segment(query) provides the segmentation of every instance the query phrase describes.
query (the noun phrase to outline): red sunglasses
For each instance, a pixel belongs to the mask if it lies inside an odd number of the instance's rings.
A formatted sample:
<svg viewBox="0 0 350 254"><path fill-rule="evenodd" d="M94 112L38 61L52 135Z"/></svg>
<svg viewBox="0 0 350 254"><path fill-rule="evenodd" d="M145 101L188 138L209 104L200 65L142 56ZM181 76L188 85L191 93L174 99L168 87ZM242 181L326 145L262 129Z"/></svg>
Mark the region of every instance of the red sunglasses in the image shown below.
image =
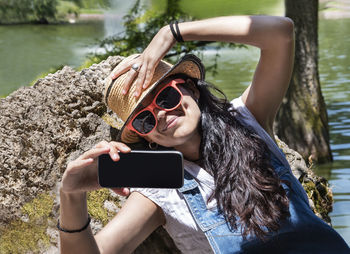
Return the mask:
<svg viewBox="0 0 350 254"><path fill-rule="evenodd" d="M185 83L184 79L174 79L165 85L156 95L151 103L132 117L132 119L128 122L126 127L131 130L142 136L145 136L149 134L154 130L158 123L154 110L156 108L167 111L171 111L177 108L181 103L183 95L179 89L176 85Z"/></svg>

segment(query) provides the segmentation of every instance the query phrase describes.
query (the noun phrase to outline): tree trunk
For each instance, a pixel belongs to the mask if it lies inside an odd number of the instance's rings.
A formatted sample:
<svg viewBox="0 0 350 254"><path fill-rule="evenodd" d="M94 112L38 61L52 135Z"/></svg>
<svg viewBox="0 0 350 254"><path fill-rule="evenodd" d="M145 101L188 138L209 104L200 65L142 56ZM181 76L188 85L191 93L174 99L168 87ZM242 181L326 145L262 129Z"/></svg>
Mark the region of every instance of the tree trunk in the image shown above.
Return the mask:
<svg viewBox="0 0 350 254"><path fill-rule="evenodd" d="M294 68L289 88L278 113L275 125L276 134L292 148L300 153L306 159L311 155L313 160L319 162L326 162L332 160L332 156L329 143L329 135L328 118L325 103L321 92L318 69L318 0L285 0L286 16L294 20L296 36L295 59Z"/></svg>

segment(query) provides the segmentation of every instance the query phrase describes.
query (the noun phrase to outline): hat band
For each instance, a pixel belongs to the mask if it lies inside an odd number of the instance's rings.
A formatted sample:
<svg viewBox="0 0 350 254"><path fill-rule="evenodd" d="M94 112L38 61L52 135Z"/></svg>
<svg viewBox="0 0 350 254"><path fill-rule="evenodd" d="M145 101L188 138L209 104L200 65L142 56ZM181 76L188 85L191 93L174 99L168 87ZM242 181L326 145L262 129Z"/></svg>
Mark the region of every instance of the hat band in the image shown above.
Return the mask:
<svg viewBox="0 0 350 254"><path fill-rule="evenodd" d="M108 103L108 101L109 95L113 85L114 85L115 81L114 79L109 86L108 86L106 94L104 100L105 98L105 103L108 107L109 106Z"/></svg>

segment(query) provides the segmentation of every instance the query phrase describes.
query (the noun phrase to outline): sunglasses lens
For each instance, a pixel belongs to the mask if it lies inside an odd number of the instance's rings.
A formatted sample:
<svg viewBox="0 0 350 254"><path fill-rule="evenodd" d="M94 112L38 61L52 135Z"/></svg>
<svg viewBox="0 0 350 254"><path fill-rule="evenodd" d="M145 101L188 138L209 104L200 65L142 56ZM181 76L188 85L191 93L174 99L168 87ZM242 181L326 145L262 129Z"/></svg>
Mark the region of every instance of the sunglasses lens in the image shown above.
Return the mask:
<svg viewBox="0 0 350 254"><path fill-rule="evenodd" d="M170 86L168 87L166 87L158 96L156 100L156 104L160 107L164 109L171 109L177 106L179 103L181 99L181 94L174 88Z"/></svg>
<svg viewBox="0 0 350 254"><path fill-rule="evenodd" d="M132 125L136 130L142 134L146 134L150 132L155 127L156 123L156 121L153 115L150 111L147 110L142 112L136 116L132 123Z"/></svg>

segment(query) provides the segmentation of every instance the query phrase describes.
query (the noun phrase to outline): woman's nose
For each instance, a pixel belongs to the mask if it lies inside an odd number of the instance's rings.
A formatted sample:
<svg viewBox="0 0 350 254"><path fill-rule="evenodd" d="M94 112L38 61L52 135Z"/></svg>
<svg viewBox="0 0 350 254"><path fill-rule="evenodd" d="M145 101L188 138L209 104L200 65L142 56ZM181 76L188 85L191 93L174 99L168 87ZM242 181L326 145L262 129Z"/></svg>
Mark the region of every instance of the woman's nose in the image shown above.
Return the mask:
<svg viewBox="0 0 350 254"><path fill-rule="evenodd" d="M161 109L155 108L154 107L154 111L153 109L155 115L157 118L157 120L164 118L166 114L166 111Z"/></svg>

